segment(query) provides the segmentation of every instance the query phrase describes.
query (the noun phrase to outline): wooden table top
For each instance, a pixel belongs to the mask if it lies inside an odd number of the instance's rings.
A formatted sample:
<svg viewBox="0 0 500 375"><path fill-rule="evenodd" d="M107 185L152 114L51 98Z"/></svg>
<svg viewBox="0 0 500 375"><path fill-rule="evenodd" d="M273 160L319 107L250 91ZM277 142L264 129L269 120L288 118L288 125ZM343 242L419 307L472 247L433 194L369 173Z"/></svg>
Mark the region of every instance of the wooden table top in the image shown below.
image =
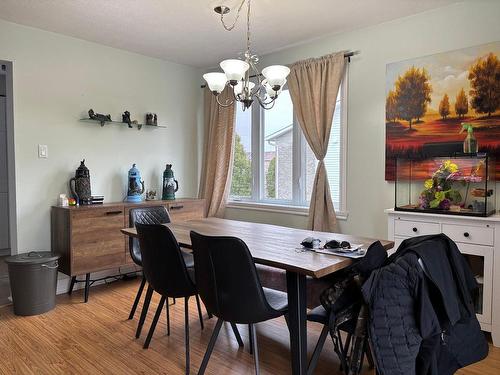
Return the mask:
<svg viewBox="0 0 500 375"><path fill-rule="evenodd" d="M319 238L323 244L327 241L333 239L341 241L345 240L355 244L363 244L362 248L367 249L376 239L367 238L341 234L311 231L273 225L214 218L207 218L183 222L164 224L171 229L181 246L191 247L190 231L193 230L204 235L219 236L234 236L243 240L247 245L256 263L262 264L318 278L331 274L352 264L352 260L348 258L326 254L322 254L311 251L301 251L297 249L304 238L309 237ZM136 228L127 228L121 230L126 236L137 237ZM394 242L381 240L382 244L387 251L394 246Z"/></svg>

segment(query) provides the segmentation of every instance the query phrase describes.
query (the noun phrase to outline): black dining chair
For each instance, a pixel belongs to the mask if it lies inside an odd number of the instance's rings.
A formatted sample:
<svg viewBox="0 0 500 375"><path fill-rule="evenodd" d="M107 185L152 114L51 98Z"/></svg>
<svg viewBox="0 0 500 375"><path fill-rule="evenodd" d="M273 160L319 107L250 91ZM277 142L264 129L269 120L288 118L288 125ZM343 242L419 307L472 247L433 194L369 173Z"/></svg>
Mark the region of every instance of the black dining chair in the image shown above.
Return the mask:
<svg viewBox="0 0 500 375"><path fill-rule="evenodd" d="M223 322L230 322L232 326L236 324L248 324L250 329L250 342L255 364L255 373L259 374L258 348L255 324L285 315L288 309L288 303L286 293L262 287L250 251L243 241L234 237L214 237L202 235L192 231L190 232L194 257L196 282L200 296L208 310L218 319L200 368L198 374L204 374Z"/></svg>
<svg viewBox="0 0 500 375"><path fill-rule="evenodd" d="M129 225L134 228L136 223L147 224L161 224L170 223L170 216L167 210L164 206L151 206L153 207L134 208L129 211ZM136 265L142 267L142 258L138 239L130 237L129 240L129 250L131 258ZM129 320L133 319L145 286L146 284L146 279L143 274L140 286L128 318ZM188 254L191 259L186 259L186 264L192 267L193 263L192 256Z"/></svg>
<svg viewBox="0 0 500 375"><path fill-rule="evenodd" d="M148 348L164 304L169 297L174 298L184 298L185 309L185 338L186 360L186 374L189 374L189 297L195 296L198 307L198 314L202 323L201 312L197 289L188 269L186 266L185 258L176 239L170 229L163 225L157 224L142 224L136 223L136 227L138 235L141 250L143 271L150 288L161 295L161 299L153 319L151 326L144 344L144 348ZM168 321L168 309L167 311L167 323Z"/></svg>
<svg viewBox="0 0 500 375"><path fill-rule="evenodd" d="M164 206L150 206L152 207L135 208L131 209L129 214L130 218L130 225L134 227L136 223L143 224L163 224L170 223L170 216L167 210ZM148 286L135 336L139 338L146 318L153 292L153 288ZM142 267L142 256L138 238L129 238L129 251L134 263ZM136 310L145 286L147 282L145 275L143 274L140 286L131 311L129 315L129 319L133 319ZM193 254L181 251L185 264L188 269L192 270L194 266ZM167 317L167 335L170 335L170 323L169 304L167 299L165 304ZM201 313L201 309L199 309L200 320L200 324L203 330L204 325ZM175 297L173 300L175 305ZM197 301L199 305L198 297Z"/></svg>

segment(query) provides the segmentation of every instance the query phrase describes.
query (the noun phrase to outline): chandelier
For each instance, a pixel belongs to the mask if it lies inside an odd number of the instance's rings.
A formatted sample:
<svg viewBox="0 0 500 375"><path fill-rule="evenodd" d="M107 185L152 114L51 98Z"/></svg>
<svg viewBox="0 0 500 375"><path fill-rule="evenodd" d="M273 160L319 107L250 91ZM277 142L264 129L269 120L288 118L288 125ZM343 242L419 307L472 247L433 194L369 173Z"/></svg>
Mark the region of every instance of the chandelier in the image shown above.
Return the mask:
<svg viewBox="0 0 500 375"><path fill-rule="evenodd" d="M230 31L234 28L237 22L244 4L247 3L247 26L246 51L241 55L240 59L228 59L223 61L219 64L224 72L213 72L204 74L203 77L207 83L208 87L217 98L217 103L222 107L227 107L236 102L241 102L244 110L251 107L252 103L256 100L263 109L271 109L286 82L286 78L291 71L288 67L280 65L274 65L264 68L261 74L256 67L260 57L251 53L250 46L250 18L251 0L242 0L237 10L237 13L233 24L228 26L225 22L224 16L231 11L227 6L222 5L214 8L214 11L220 15L221 22L226 31ZM227 85L232 89L233 98L228 100L224 103L219 102L219 94L224 90ZM256 83L250 81L253 77L257 78Z"/></svg>

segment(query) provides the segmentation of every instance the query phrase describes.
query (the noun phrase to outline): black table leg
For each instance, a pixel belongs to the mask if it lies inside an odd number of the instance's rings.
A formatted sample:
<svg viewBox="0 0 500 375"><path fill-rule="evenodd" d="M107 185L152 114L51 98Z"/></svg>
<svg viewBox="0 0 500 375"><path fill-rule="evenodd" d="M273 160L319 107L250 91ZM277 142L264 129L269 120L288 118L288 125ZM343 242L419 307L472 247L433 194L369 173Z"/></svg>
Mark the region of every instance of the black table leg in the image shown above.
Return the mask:
<svg viewBox="0 0 500 375"><path fill-rule="evenodd" d="M85 286L84 301L86 304L88 301L90 285L90 273L87 273L86 276Z"/></svg>
<svg viewBox="0 0 500 375"><path fill-rule="evenodd" d="M76 276L72 276L74 277L71 277L71 280L68 292L69 295L71 295L75 284L76 282Z"/></svg>
<svg viewBox="0 0 500 375"><path fill-rule="evenodd" d="M289 312L289 326L290 336L291 356L292 374L297 375L304 375L307 371L307 323L306 316L307 312L306 307L306 276L294 272L286 271L287 284L287 288Z"/></svg>

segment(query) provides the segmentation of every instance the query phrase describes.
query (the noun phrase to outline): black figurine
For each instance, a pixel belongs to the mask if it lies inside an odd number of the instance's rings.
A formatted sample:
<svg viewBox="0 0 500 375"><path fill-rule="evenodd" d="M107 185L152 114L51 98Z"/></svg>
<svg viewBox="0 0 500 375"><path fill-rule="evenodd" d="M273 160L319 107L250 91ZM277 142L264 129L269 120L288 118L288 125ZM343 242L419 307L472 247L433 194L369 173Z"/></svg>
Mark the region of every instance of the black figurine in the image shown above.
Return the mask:
<svg viewBox="0 0 500 375"><path fill-rule="evenodd" d="M157 126L158 124L157 119L157 115L155 112L153 119L153 124Z"/></svg>
<svg viewBox="0 0 500 375"><path fill-rule="evenodd" d="M146 125L154 125L153 114L151 113L147 113L146 116Z"/></svg>
<svg viewBox="0 0 500 375"><path fill-rule="evenodd" d="M129 128L132 128L131 122L132 123L129 111L125 111L122 115L122 121L123 123L127 123Z"/></svg>
<svg viewBox="0 0 500 375"><path fill-rule="evenodd" d="M94 109L89 109L88 114L90 119L92 119L100 122L102 127L103 125L104 127L104 123L110 121L108 122L112 121L111 118L110 114L106 115L97 113L97 114L92 110Z"/></svg>

